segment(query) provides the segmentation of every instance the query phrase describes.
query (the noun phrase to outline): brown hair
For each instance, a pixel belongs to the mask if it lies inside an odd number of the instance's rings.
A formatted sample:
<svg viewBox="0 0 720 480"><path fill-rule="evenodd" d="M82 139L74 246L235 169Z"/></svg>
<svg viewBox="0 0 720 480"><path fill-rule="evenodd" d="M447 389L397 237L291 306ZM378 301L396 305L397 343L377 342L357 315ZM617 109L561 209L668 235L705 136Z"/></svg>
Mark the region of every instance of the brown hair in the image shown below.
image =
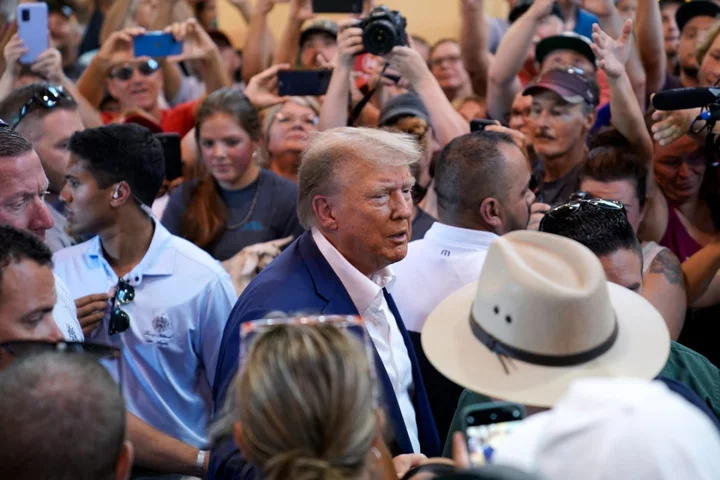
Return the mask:
<svg viewBox="0 0 720 480"><path fill-rule="evenodd" d="M191 194L191 200L182 217L181 224L181 232L183 237L204 249L208 249L222 234L225 228L227 219L227 209L221 195L220 188L213 176L203 169L201 179ZM227 88L223 88L212 93L203 102L197 111L195 125L195 138L198 145L198 156L200 156L199 148L200 142L200 128L204 121L217 113L223 113L229 116L254 140L259 140L261 136L260 121L257 112L244 95L240 91ZM202 160L197 163L202 164Z"/></svg>

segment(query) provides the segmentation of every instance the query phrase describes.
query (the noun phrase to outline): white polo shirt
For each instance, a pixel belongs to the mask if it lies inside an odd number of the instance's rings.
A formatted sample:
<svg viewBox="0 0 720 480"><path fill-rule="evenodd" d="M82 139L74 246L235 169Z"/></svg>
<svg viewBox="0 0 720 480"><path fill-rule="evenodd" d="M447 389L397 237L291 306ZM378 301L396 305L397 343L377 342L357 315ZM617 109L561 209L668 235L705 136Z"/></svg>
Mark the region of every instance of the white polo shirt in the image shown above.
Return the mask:
<svg viewBox="0 0 720 480"><path fill-rule="evenodd" d="M358 311L365 321L367 331L381 359L392 384L414 452L420 453L420 446L416 414L410 394L413 387L412 364L396 319L391 311L383 293L383 289L391 287L395 278L393 271L388 266L368 277L363 274L347 261L343 256L318 230L313 228L312 232L313 238L319 250L341 281Z"/></svg>
<svg viewBox="0 0 720 480"><path fill-rule="evenodd" d="M396 277L396 281L390 290L407 329L414 332L420 332L427 318L439 303L460 288L478 280L490 244L499 236L490 232L453 227L436 221L422 239L409 243L407 257L393 266Z"/></svg>
<svg viewBox="0 0 720 480"><path fill-rule="evenodd" d="M171 234L158 222L149 248L143 259L125 278L135 289L135 298L131 303L118 306L130 316L130 328L125 332L108 335L108 318L89 336L89 340L122 348L119 377L128 410L153 427L196 448L206 447L207 429L212 409L211 387L214 380L218 353L225 325L236 298L231 280L218 262L193 244ZM91 240L55 253L55 271L66 283L73 298L107 292L118 283L118 278L102 254L100 238L96 236ZM118 380L118 371L111 372Z"/></svg>
<svg viewBox="0 0 720 480"><path fill-rule="evenodd" d="M84 335L80 324L77 317L76 305L67 287L60 277L56 273L54 274L57 299L52 313L54 320L61 331L66 341L76 341L80 342L84 341Z"/></svg>

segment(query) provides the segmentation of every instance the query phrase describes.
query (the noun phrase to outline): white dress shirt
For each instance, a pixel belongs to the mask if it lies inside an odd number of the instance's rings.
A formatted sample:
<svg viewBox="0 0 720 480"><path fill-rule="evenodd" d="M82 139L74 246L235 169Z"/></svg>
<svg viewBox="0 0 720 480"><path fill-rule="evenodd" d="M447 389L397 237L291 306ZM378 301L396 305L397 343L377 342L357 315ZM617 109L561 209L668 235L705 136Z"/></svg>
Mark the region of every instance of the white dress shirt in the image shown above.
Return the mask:
<svg viewBox="0 0 720 480"><path fill-rule="evenodd" d="M414 451L420 453L420 446L416 414L410 392L413 387L412 366L407 349L395 318L386 301L382 289L391 287L395 279L393 271L387 267L367 277L349 263L335 247L316 229L312 229L313 238L319 250L341 281L358 311L365 321L365 326L392 383L408 434Z"/></svg>
<svg viewBox="0 0 720 480"><path fill-rule="evenodd" d="M135 288L135 299L120 307L130 317L130 328L122 333L108 334L109 315L89 337L90 341L120 347L123 352L119 367L111 369L111 373L120 381L127 409L154 428L197 448L207 447L207 430L212 410L211 388L214 382L218 353L225 325L236 298L231 280L219 263L195 245L171 234L157 222L150 246L143 259L124 278ZM118 283L118 278L104 256L100 240L97 236L87 242L62 250L54 255L55 273L65 281L73 298L107 292Z"/></svg>
<svg viewBox="0 0 720 480"><path fill-rule="evenodd" d="M439 303L460 288L478 280L490 244L499 236L490 232L453 227L437 222L426 232L425 238L409 243L407 257L393 266L397 278L390 290L407 329L414 332L420 332L427 318Z"/></svg>

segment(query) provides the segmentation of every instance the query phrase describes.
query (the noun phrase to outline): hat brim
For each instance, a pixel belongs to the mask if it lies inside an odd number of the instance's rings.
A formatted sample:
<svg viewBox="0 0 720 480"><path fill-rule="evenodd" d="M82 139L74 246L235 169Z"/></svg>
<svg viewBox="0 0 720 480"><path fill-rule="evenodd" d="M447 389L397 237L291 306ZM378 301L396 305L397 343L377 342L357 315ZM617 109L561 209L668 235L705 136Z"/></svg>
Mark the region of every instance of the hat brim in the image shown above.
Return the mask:
<svg viewBox="0 0 720 480"><path fill-rule="evenodd" d="M581 39L570 36L561 36L547 37L537 44L535 53L537 62L542 65L543 62L550 53L560 50L569 50L574 51L584 56L594 65L596 65L596 57L590 45Z"/></svg>
<svg viewBox="0 0 720 480"><path fill-rule="evenodd" d="M572 104L577 104L585 102L585 98L577 93L557 84L546 82L538 82L527 87L523 90L522 95L531 95L545 91L551 91L556 93L565 101Z"/></svg>
<svg viewBox="0 0 720 480"><path fill-rule="evenodd" d="M610 299L618 321L618 336L616 341L606 353L587 363L570 367L549 367L532 364L512 359L503 359L510 372L506 373L498 356L476 339L470 327L469 317L478 286L473 282L459 290L444 300L429 316L422 330L421 339L423 350L433 366L450 380L472 391L484 394L492 398L520 403L528 406L551 407L565 393L569 385L576 379L590 377L633 377L650 379L655 377L666 364L670 349L669 332L661 315L649 302L637 294L618 285L607 283Z"/></svg>
<svg viewBox="0 0 720 480"><path fill-rule="evenodd" d="M417 117L422 119L427 122L429 119L427 113L423 112L419 109L405 108L399 108L399 109L390 111L383 116L381 112L381 116L378 121L378 126L386 126L389 124L394 123L401 118L408 117Z"/></svg>

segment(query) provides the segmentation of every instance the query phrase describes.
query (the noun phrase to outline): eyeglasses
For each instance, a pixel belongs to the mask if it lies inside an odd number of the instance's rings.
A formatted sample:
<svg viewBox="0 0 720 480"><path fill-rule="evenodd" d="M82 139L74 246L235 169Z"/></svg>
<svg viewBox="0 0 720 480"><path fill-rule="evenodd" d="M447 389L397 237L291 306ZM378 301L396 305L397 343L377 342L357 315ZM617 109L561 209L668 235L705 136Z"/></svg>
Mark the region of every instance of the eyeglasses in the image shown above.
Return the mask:
<svg viewBox="0 0 720 480"><path fill-rule="evenodd" d="M10 125L10 130L15 130L19 124L32 110L34 106L39 105L46 109L53 109L61 100L70 101L74 101L72 97L66 93L61 86L50 86L45 87L43 91L37 93L30 98L21 108L19 112Z"/></svg>
<svg viewBox="0 0 720 480"><path fill-rule="evenodd" d="M445 61L453 65L459 63L463 58L459 55L449 55L449 56L432 59L429 61L431 67L437 67L441 66Z"/></svg>
<svg viewBox="0 0 720 480"><path fill-rule="evenodd" d="M583 191L579 191L570 195L569 200L571 202L575 202L585 200L589 200L594 198L590 193Z"/></svg>
<svg viewBox="0 0 720 480"><path fill-rule="evenodd" d="M621 212L626 216L626 211L623 203L617 201L594 198L586 199L573 201L556 207L548 211L541 221L539 227L539 231L546 231L547 221L558 220L565 220L573 216L582 210L588 205L606 210L611 210Z"/></svg>
<svg viewBox="0 0 720 480"><path fill-rule="evenodd" d="M113 301L108 328L108 334L113 335L116 333L122 333L128 330L130 325L130 320L129 316L125 311L121 309L119 305L126 305L133 301L135 297L135 290L133 286L129 284L126 280L120 279L118 283Z"/></svg>
<svg viewBox="0 0 720 480"><path fill-rule="evenodd" d="M51 352L77 354L87 354L99 360L119 360L121 356L121 352L118 348L106 345L80 342L52 342L27 340L5 342L0 344L0 349L8 353L16 358L23 358L35 355Z"/></svg>
<svg viewBox="0 0 720 480"><path fill-rule="evenodd" d="M148 59L148 60L135 64L126 64L113 68L110 72L109 76L123 81L126 81L132 78L133 74L136 69L141 75L145 77L149 76L158 70L159 66L158 62L153 59Z"/></svg>
<svg viewBox="0 0 720 480"><path fill-rule="evenodd" d="M0 128L9 128L9 126L4 120L0 119Z"/></svg>
<svg viewBox="0 0 720 480"><path fill-rule="evenodd" d="M295 123L299 121L301 123L307 125L317 126L319 122L319 117L315 115L296 116L288 115L278 112L275 117L278 122L282 124Z"/></svg>

